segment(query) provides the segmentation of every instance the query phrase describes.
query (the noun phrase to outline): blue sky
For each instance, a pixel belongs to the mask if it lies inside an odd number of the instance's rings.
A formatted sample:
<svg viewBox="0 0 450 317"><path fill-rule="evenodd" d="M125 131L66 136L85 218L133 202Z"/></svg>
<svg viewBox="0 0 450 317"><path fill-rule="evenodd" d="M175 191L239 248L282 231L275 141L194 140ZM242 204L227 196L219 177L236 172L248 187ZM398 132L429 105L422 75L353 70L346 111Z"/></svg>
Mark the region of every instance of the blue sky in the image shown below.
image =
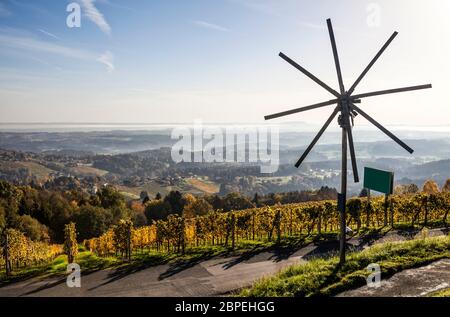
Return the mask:
<svg viewBox="0 0 450 317"><path fill-rule="evenodd" d="M350 85L394 30L401 32L357 90L362 92L420 84L433 83L433 90L370 99L363 103L369 113L383 122L418 125L450 124L450 114L447 93L450 45L450 24L446 16L450 6L446 0L419 1L393 0L374 1L344 0L295 1L291 0L95 0L79 0L82 9L81 28L69 28L66 24L68 0L0 0L0 122L140 122L157 123L190 122L199 119L205 122L261 122L266 114L330 99L330 95L279 58L278 52L283 51L333 87L337 87L336 78L325 20L330 17L333 21L346 85ZM332 109L321 109L314 112L285 119L320 123ZM380 23L373 25L371 18L375 12L380 18Z"/></svg>

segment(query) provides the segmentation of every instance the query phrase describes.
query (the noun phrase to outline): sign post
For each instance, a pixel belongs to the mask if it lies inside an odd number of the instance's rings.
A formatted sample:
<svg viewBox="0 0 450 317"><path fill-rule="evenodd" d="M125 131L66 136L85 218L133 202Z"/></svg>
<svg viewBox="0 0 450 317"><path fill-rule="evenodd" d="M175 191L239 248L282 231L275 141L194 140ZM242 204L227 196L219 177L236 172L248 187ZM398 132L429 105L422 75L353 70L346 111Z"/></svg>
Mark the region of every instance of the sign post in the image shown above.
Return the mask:
<svg viewBox="0 0 450 317"><path fill-rule="evenodd" d="M371 168L365 167L364 172L364 186L368 191L368 201L370 204L370 191L371 189L385 194L384 207L384 226L388 226L388 215L389 197L393 192L394 173L392 172ZM391 221L391 225L393 225L393 221Z"/></svg>

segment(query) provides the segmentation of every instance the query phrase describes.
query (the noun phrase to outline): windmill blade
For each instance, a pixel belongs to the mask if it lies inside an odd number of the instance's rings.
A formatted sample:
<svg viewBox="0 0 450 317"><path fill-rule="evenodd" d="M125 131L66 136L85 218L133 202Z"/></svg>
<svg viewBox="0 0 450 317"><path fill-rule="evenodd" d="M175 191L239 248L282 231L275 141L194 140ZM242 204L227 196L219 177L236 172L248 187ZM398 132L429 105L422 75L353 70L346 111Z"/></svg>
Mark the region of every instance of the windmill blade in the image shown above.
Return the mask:
<svg viewBox="0 0 450 317"><path fill-rule="evenodd" d="M415 151L407 145L397 137L372 118L362 110L360 108L353 104L351 104L351 108L361 115L378 128L392 139L407 151L411 154Z"/></svg>
<svg viewBox="0 0 450 317"><path fill-rule="evenodd" d="M314 81L332 94L337 97L340 97L339 93L327 85L308 71L287 56L281 52L278 55L294 67L301 71L301 72Z"/></svg>
<svg viewBox="0 0 450 317"><path fill-rule="evenodd" d="M351 87L348 92L348 94L352 94L356 87L375 63L390 44L398 34L398 32L394 32L388 40L383 46L364 70L355 82Z"/></svg>
<svg viewBox="0 0 450 317"><path fill-rule="evenodd" d="M318 133L311 143L294 166L298 168L309 153L320 138L326 129L327 129L331 122L335 117L340 110L340 106L337 106L324 125Z"/></svg>
<svg viewBox="0 0 450 317"><path fill-rule="evenodd" d="M340 89L340 93L343 94L345 93L345 90L343 82L340 64L337 50L335 38L331 21L331 19L327 19L327 24L331 43L337 74Z"/></svg>
<svg viewBox="0 0 450 317"><path fill-rule="evenodd" d="M269 120L293 114L318 108L334 104L338 102L338 99L335 99L324 102L315 104L308 106L298 108L282 112L269 115L265 116L265 120Z"/></svg>
<svg viewBox="0 0 450 317"><path fill-rule="evenodd" d="M347 133L349 146L351 159L353 174L354 178L354 182L357 183L359 182L359 178L356 160L353 138L352 133L352 128L350 124L348 124L346 131Z"/></svg>
<svg viewBox="0 0 450 317"><path fill-rule="evenodd" d="M381 95L397 93L417 90L433 88L432 87L431 83L426 85L422 85L407 87L394 89L378 91L360 94L352 96L352 98L356 98L356 99Z"/></svg>

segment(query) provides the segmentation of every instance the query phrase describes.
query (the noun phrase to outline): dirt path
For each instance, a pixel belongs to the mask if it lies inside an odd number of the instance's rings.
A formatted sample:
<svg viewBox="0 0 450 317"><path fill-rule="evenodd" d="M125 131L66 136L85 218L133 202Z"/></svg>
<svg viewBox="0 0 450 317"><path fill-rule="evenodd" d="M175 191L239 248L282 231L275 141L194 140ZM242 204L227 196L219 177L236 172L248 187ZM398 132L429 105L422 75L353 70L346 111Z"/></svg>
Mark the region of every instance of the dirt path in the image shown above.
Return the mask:
<svg viewBox="0 0 450 317"><path fill-rule="evenodd" d="M396 297L400 296L405 297L417 297L426 296L436 291L448 288L450 288L450 259L444 259L423 267L405 270L396 274L387 280L382 280L379 288L370 288L366 286L340 294L339 297Z"/></svg>

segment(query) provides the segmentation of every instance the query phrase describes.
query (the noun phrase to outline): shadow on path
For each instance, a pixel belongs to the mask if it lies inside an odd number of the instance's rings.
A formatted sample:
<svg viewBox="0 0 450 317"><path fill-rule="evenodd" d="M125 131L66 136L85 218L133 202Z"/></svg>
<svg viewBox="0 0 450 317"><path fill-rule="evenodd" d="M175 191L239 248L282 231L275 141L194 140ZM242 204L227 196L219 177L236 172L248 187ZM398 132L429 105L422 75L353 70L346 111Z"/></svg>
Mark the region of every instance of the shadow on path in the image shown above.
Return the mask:
<svg viewBox="0 0 450 317"><path fill-rule="evenodd" d="M59 279L56 281L49 283L46 284L35 289L22 294L19 296L25 296L34 294L44 290L52 288L58 285L62 284L66 282L66 277L62 277L64 278Z"/></svg>
<svg viewBox="0 0 450 317"><path fill-rule="evenodd" d="M168 269L158 277L159 282L160 281L166 279L183 271L193 267L198 264L202 262L210 259L218 255L212 251L208 252L201 255L188 260L180 260L170 264Z"/></svg>

